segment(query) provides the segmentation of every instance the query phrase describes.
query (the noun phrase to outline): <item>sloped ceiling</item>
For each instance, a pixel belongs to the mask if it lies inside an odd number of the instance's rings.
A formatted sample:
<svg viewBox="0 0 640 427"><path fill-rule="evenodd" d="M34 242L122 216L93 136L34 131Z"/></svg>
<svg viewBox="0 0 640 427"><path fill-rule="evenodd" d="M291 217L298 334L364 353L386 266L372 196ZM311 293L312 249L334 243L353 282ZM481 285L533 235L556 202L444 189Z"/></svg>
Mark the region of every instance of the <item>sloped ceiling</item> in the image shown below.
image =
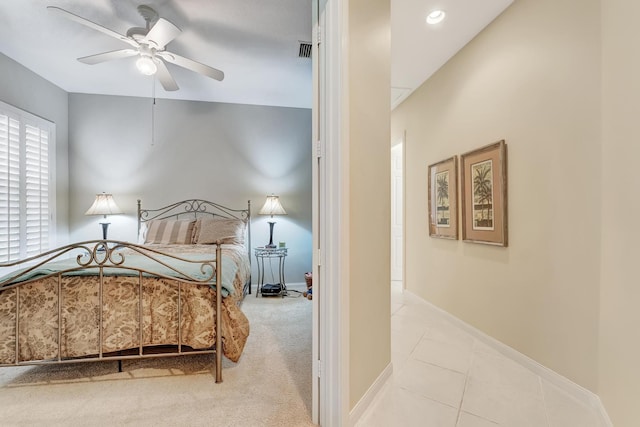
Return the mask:
<svg viewBox="0 0 640 427"><path fill-rule="evenodd" d="M171 64L167 66L181 89L167 93L154 78L141 75L135 68L135 58L126 58L93 65L80 64L75 58L129 47L126 43L48 11L46 6L57 6L122 34L132 27L144 27L144 18L137 12L138 1L124 0L53 0L49 2L38 0L2 0L0 4L0 52L20 63L68 92L194 100L309 108L312 103L311 76L311 59L298 57L299 42L311 42L311 0L143 0L142 4L148 5L183 31L179 36L167 45L165 49L225 71L225 79L220 82ZM391 10L392 22L392 105L397 105L421 84L510 4L513 0L392 0ZM447 11L447 20L433 27L426 26L425 15L436 7Z"/></svg>
<svg viewBox="0 0 640 427"><path fill-rule="evenodd" d="M391 97L392 107L397 106L490 23L511 4L514 0L391 0L391 84L392 88ZM434 25L428 25L425 20L428 13L435 10L442 10L447 14L441 23Z"/></svg>
<svg viewBox="0 0 640 427"><path fill-rule="evenodd" d="M165 92L158 82L155 94L158 98L184 99L310 108L312 99L311 82L311 59L298 57L299 41L311 42L311 0L206 0L144 0L140 2L127 0L53 0L49 2L38 0L2 0L0 4L0 51L68 92L89 93L151 97L154 78L142 75L135 69L135 58L126 58L93 65L80 64L75 58L130 47L123 42L46 10L47 5L57 6L122 34L132 27L144 27L145 21L136 8L141 3L148 5L183 31L180 35L167 45L167 50L224 71L226 77L220 82L168 63L168 67L180 89L174 92Z"/></svg>

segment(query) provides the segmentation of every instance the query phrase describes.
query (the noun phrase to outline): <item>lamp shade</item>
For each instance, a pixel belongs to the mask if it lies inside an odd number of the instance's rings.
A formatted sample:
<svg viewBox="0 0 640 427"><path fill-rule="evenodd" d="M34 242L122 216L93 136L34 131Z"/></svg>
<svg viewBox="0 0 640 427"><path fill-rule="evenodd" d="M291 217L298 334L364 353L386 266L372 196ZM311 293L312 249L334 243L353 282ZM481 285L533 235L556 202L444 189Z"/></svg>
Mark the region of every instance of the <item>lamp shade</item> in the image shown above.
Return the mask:
<svg viewBox="0 0 640 427"><path fill-rule="evenodd" d="M280 202L278 196L272 195L267 197L266 202L259 212L260 215L269 215L273 218L273 215L286 215L286 212Z"/></svg>
<svg viewBox="0 0 640 427"><path fill-rule="evenodd" d="M103 193L97 194L93 203L89 209L85 213L85 215L104 215L106 218L106 215L119 214L123 213L117 205L114 200L112 194Z"/></svg>

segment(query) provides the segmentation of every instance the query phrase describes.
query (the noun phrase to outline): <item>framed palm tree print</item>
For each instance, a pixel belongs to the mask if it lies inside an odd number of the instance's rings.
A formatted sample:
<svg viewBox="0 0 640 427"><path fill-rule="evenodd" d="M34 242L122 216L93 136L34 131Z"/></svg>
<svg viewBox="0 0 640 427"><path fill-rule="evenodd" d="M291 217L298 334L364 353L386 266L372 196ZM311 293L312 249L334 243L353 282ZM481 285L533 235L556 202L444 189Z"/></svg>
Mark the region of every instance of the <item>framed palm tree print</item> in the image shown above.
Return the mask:
<svg viewBox="0 0 640 427"><path fill-rule="evenodd" d="M502 140L461 155L461 177L462 239L465 241L503 246L507 246L508 242L507 211L507 172L506 143Z"/></svg>
<svg viewBox="0 0 640 427"><path fill-rule="evenodd" d="M455 156L428 166L428 195L429 235L433 237L451 239L458 239L458 217L457 204L458 196L457 189L458 185L457 180L457 157Z"/></svg>

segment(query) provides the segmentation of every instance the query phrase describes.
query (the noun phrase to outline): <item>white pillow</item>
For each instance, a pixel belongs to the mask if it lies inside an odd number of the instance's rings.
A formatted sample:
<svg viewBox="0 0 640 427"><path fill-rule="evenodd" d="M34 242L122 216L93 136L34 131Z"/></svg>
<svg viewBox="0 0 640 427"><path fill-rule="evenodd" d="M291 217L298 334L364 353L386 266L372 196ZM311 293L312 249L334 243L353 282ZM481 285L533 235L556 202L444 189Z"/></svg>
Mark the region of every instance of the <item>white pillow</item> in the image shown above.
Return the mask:
<svg viewBox="0 0 640 427"><path fill-rule="evenodd" d="M213 244L219 241L225 244L235 244L244 245L246 225L244 221L237 219L211 218L201 218L197 220L194 235L194 243L199 244Z"/></svg>

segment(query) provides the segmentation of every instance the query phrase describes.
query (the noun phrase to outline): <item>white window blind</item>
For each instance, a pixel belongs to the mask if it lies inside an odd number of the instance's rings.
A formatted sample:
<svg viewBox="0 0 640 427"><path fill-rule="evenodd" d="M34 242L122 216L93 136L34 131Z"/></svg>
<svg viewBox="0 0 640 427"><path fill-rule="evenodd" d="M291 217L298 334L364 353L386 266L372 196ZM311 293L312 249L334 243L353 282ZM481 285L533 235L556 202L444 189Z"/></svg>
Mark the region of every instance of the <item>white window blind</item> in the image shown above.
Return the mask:
<svg viewBox="0 0 640 427"><path fill-rule="evenodd" d="M18 121L6 115L0 115L0 261L8 261L18 259L20 255L20 185L20 155L19 132L20 126Z"/></svg>
<svg viewBox="0 0 640 427"><path fill-rule="evenodd" d="M51 141L56 130L52 123L0 102L0 262L12 261L38 254L50 248L50 239L53 229L52 196L52 166L50 162Z"/></svg>

